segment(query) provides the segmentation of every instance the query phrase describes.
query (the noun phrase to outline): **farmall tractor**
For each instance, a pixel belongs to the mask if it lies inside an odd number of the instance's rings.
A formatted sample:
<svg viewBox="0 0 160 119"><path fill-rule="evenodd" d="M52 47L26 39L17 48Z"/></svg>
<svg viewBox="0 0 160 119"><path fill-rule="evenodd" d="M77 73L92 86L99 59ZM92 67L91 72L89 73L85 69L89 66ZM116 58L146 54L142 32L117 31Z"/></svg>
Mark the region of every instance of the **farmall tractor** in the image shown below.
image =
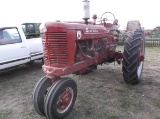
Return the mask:
<svg viewBox="0 0 160 119"><path fill-rule="evenodd" d="M123 53L116 51L116 47L118 42L118 38L117 33L119 33L118 28L119 26L114 16L111 12L106 12L102 15L100 19L100 23L96 23L97 17L96 15L93 15L93 22L88 22L89 16L89 1L83 1L84 5L84 22L62 22L58 21L54 22L46 22L41 30L41 36L43 41L44 55L44 65L41 67L46 75L36 84L32 94L33 100L33 105L37 113L50 119L61 119L65 117L69 114L72 109L76 99L77 95L77 86L75 81L70 78L64 76L72 73L80 75L97 68L97 66L107 63L111 63L116 61L120 64L122 61L122 68L124 80L129 84L136 84L140 81L143 67L144 57L144 32L140 29L135 30L129 34L126 40ZM106 17L109 15L113 15L112 23L108 23L110 20Z"/></svg>

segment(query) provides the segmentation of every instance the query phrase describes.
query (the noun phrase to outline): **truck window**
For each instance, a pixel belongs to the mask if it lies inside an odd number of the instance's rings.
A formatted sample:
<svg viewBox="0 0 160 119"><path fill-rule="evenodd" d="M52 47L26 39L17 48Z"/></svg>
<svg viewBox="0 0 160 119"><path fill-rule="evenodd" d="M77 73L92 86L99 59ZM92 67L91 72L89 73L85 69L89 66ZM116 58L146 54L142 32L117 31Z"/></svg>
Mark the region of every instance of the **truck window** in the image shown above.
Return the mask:
<svg viewBox="0 0 160 119"><path fill-rule="evenodd" d="M4 45L17 43L21 43L22 41L19 34L18 30L15 28L4 28L0 29L0 45Z"/></svg>
<svg viewBox="0 0 160 119"><path fill-rule="evenodd" d="M23 30L27 33L35 33L35 28L33 23L26 23L28 24L23 24L22 26Z"/></svg>

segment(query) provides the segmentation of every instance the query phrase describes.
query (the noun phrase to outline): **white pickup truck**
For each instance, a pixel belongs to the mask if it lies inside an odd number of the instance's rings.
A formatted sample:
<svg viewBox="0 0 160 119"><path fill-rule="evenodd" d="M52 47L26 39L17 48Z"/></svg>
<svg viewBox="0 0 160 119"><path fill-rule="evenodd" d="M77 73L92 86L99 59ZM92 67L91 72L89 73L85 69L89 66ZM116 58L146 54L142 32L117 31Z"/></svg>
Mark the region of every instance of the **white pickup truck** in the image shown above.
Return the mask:
<svg viewBox="0 0 160 119"><path fill-rule="evenodd" d="M35 60L39 59L43 59L43 54L42 39L40 38L36 38L26 39L26 38L22 29L22 26L20 25L11 26L3 25L4 26L0 26L0 70L7 69L5 68L10 68L18 65L27 63L32 62Z"/></svg>

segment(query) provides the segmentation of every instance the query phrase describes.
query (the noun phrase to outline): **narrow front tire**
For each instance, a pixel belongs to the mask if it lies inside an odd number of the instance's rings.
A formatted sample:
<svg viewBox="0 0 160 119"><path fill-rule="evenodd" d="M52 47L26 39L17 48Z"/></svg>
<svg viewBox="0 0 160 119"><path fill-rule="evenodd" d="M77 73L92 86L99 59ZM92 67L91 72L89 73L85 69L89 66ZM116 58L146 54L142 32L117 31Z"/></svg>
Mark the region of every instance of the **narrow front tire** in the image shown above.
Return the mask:
<svg viewBox="0 0 160 119"><path fill-rule="evenodd" d="M73 80L69 78L62 78L59 80L54 84L53 84L48 93L46 97L45 106L45 112L48 118L49 119L62 119L68 115L72 109L76 99L77 95L77 86L74 80Z"/></svg>

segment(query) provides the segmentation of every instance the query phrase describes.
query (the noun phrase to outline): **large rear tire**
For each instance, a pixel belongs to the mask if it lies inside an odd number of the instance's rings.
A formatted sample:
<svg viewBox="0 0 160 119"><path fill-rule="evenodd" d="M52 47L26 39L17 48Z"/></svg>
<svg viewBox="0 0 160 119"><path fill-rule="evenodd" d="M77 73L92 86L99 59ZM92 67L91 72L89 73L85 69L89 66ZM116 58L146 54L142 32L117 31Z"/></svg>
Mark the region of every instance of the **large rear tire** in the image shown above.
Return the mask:
<svg viewBox="0 0 160 119"><path fill-rule="evenodd" d="M46 115L48 118L49 119L62 119L68 115L73 107L74 104L77 96L77 86L74 80L73 80L69 78L62 78L59 80L54 84L53 84L48 93L46 97L45 104L45 111Z"/></svg>
<svg viewBox="0 0 160 119"><path fill-rule="evenodd" d="M52 81L48 78L46 77L42 77L44 78L41 78L37 84L36 84L32 93L32 100L34 108L38 114L42 115L40 116L45 116L44 105L45 95L46 95L48 91L47 91L50 86L52 85Z"/></svg>
<svg viewBox="0 0 160 119"><path fill-rule="evenodd" d="M145 39L143 30L139 29L136 30L128 34L128 38L127 36L124 46L123 58L122 65L123 77L126 82L130 84L138 84L140 81L142 73L144 61L145 47Z"/></svg>

